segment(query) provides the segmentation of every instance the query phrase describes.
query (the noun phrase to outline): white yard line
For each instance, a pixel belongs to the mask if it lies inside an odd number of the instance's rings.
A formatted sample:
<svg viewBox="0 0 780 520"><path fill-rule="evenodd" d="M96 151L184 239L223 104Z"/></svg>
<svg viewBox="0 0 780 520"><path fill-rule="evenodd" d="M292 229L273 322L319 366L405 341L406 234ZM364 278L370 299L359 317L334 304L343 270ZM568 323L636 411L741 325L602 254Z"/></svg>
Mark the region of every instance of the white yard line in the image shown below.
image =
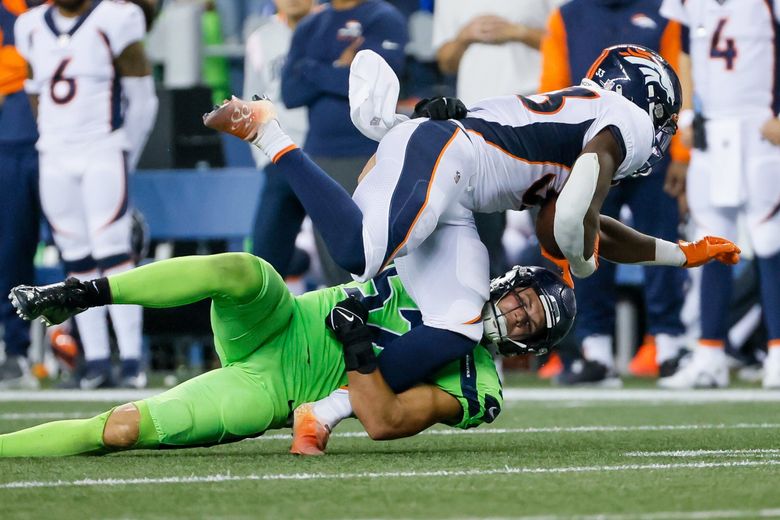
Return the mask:
<svg viewBox="0 0 780 520"><path fill-rule="evenodd" d="M506 388L503 394L506 402L567 402L572 403L602 401L649 402L653 403L662 402L695 403L718 402L780 402L780 391L771 391L759 389L735 389L678 391L654 389L598 389L538 388L534 389ZM0 402L28 401L79 402L125 402L147 398L165 391L163 388L139 390L96 390L92 391L70 390L19 391L5 390L0 392Z"/></svg>
<svg viewBox="0 0 780 520"><path fill-rule="evenodd" d="M765 460L759 461L742 460L725 462L700 462L665 464L635 464L604 466L579 466L554 468L542 467L510 467L476 470L396 471L381 472L305 473L232 475L228 474L221 474L198 476L178 476L151 478L59 480L55 481L17 481L0 484L0 489L56 488L63 487L131 486L139 485L213 483L244 481L299 481L361 479L474 477L501 475L551 474L639 471L663 471L679 469L694 469L698 470L726 468L771 466L780 466L780 460Z"/></svg>
<svg viewBox="0 0 780 520"><path fill-rule="evenodd" d="M725 456L732 457L736 456L755 455L759 456L768 455L780 455L780 449L735 449L731 450L686 450L664 451L644 451L626 452L623 456L632 457L675 457L684 458L714 456Z"/></svg>
<svg viewBox="0 0 780 520"><path fill-rule="evenodd" d="M523 434L536 433L576 433L654 431L720 430L743 429L780 429L780 424L772 423L737 423L735 424L701 424L679 425L642 425L626 426L614 425L592 426L552 427L502 428L480 428L467 430L451 429L434 429L423 431L418 435L434 435L438 436L467 435ZM366 432L335 432L329 438L358 438L367 437ZM291 436L289 433L268 434L258 437L252 440L290 440Z"/></svg>
<svg viewBox="0 0 780 520"><path fill-rule="evenodd" d="M593 401L667 402L692 403L721 402L780 402L780 391L755 389L686 390L682 391L653 389L608 389L586 388L540 388L534 389L506 388L503 393L505 401L570 401L574 402Z"/></svg>
<svg viewBox="0 0 780 520"><path fill-rule="evenodd" d="M45 412L13 413L0 413L0 420L12 421L13 420L33 420L46 419L53 420L87 418L103 412L99 411L94 413L86 412L72 412L68 413L62 412Z"/></svg>
<svg viewBox="0 0 780 520"><path fill-rule="evenodd" d="M692 511L685 512L677 511L646 513L628 513L612 514L606 513L590 515L547 515L512 517L502 517L490 518L485 520L693 520L747 518L780 518L780 509L759 509L757 510L726 510Z"/></svg>

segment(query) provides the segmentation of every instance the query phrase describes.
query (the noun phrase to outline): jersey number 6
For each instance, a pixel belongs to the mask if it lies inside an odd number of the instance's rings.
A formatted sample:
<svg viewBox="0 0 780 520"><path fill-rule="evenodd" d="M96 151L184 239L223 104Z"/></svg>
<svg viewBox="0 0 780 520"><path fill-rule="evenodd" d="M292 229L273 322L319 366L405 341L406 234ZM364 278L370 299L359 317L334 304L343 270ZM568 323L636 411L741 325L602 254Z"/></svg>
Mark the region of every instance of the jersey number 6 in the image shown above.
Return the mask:
<svg viewBox="0 0 780 520"><path fill-rule="evenodd" d="M74 78L66 77L63 75L66 68L71 60L71 58L65 58L57 68L52 78L50 86L50 95L52 100L58 104L66 104L72 100L76 93L76 81Z"/></svg>

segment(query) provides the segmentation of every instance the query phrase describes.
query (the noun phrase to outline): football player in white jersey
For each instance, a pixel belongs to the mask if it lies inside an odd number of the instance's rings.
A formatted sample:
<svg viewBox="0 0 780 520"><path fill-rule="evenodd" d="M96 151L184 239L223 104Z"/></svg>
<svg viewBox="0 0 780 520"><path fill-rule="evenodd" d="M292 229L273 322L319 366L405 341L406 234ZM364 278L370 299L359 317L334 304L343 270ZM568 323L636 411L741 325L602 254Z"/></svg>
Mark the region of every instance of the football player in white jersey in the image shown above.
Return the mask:
<svg viewBox="0 0 780 520"><path fill-rule="evenodd" d="M42 208L50 224L68 274L84 280L131 269L131 215L128 210L127 171L133 170L155 118L157 103L151 72L142 43L145 32L145 20L141 9L132 3L110 0L56 0L51 4L44 4L20 16L15 26L15 35L19 51L28 63L31 73L25 87L36 108L40 137L37 145L40 155L40 191ZM105 309L92 309L76 317L87 363L86 373L80 383L83 388L102 386L110 382L109 336ZM141 350L141 308L136 306L112 306L108 308L117 337L122 363L122 384L130 386L145 386L145 377L139 366Z"/></svg>
<svg viewBox="0 0 780 520"><path fill-rule="evenodd" d="M599 255L612 261L693 267L712 259L736 263L739 251L731 242L709 237L693 244L674 244L643 235L611 219L599 216L599 208L612 183L648 169L663 154L675 129L681 100L679 84L673 70L655 52L634 46L618 46L606 49L590 71L584 85L538 96L507 96L480 101L460 120L413 119L406 122L383 107L395 108L396 84L380 81L384 63L373 53L359 54L352 66L357 80L350 84L353 117L367 134L384 125L391 128L381 140L377 153L367 166L353 200L309 160L280 128L269 100L246 102L234 98L203 117L206 125L251 141L268 155L286 177L339 263L359 279L371 278L393 259L399 274L422 312L424 325L402 337L384 351L380 368L391 388L407 388L480 340L483 303L487 300L488 264L486 251L475 231L473 213L527 208L549 199L556 204L548 248L566 260L575 276L586 277L596 269ZM362 107L358 95L365 86ZM452 346L442 353L441 345Z"/></svg>
<svg viewBox="0 0 780 520"><path fill-rule="evenodd" d="M691 217L698 233L713 233L737 241L737 217L744 218L758 267L763 315L768 334L768 355L764 364L764 388L780 388L780 121L779 42L780 3L776 0L664 0L660 13L684 25L681 64L692 77L692 85L703 130L693 149L687 176L687 194ZM729 377L724 348L727 332L727 313L732 291L732 274L729 266L712 264L703 267L701 287L701 336L691 363L659 384L668 388L721 387L728 385ZM681 119L682 136L692 143L694 111L686 110Z"/></svg>

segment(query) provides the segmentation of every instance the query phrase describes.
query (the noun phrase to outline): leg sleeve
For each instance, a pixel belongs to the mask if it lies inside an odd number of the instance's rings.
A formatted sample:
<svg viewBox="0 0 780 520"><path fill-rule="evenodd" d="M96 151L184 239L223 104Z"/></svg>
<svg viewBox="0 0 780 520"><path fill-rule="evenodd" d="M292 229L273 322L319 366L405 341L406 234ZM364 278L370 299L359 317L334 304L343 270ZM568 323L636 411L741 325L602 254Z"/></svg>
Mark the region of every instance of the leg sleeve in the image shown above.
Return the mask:
<svg viewBox="0 0 780 520"><path fill-rule="evenodd" d="M108 411L90 419L83 419L56 421L43 424L15 432L0 435L0 457L47 457L68 456L82 454L99 454L105 452L102 438L105 424L112 411Z"/></svg>
<svg viewBox="0 0 780 520"><path fill-rule="evenodd" d="M264 260L245 253L228 253L217 255L176 258L151 264L109 277L113 304L137 304L153 308L161 308L179 306L212 297L211 320L218 353L223 364L227 364L245 357L287 326L292 316L293 298L279 274Z"/></svg>
<svg viewBox="0 0 780 520"><path fill-rule="evenodd" d="M265 384L263 376L251 372L240 366L231 366L211 371L185 382L161 394L142 401L142 406L147 407L161 446L205 446L234 441L260 434L270 427L280 412L275 408L272 385Z"/></svg>
<svg viewBox="0 0 780 520"><path fill-rule="evenodd" d="M218 355L224 365L243 359L261 346L280 334L288 327L292 317L294 299L281 276L265 261L256 257L251 257L253 274L261 280L253 299L245 303L238 303L235 299L228 297L213 297L211 309L211 323Z"/></svg>

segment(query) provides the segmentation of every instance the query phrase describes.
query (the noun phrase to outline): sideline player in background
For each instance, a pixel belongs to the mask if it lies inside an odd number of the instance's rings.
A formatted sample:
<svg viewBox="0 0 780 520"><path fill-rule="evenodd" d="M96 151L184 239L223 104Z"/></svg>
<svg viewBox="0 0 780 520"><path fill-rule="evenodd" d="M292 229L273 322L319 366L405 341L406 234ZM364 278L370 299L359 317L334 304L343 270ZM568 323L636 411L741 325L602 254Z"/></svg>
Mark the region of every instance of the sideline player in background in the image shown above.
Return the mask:
<svg viewBox="0 0 780 520"><path fill-rule="evenodd" d="M255 147L249 145L257 167L264 170L265 180L255 218L252 237L252 252L270 263L296 293L303 293L305 284L302 280L293 278L296 263L306 265L299 259L308 257L304 252L296 249L296 240L306 213L284 177L276 171L275 167L264 154ZM244 96L249 97L256 92L263 92L275 99L281 99L281 74L289 49L294 29L302 19L312 11L314 0L276 0L277 13L266 18L261 25L247 37L244 71ZM306 106L290 109L279 105L279 118L296 142L303 142L308 128Z"/></svg>
<svg viewBox="0 0 780 520"><path fill-rule="evenodd" d="M21 283L32 283L34 276L33 258L36 250L40 220L38 193L38 155L34 145L38 137L34 117L23 87L27 74L25 62L15 49L13 27L17 16L28 9L24 0L1 0L0 5L0 294ZM5 344L5 359L0 366L0 388L38 388L38 381L30 372L27 356L30 341L29 326L16 316L10 303L4 300L0 304L0 327L4 332L2 337Z"/></svg>
<svg viewBox="0 0 780 520"><path fill-rule="evenodd" d="M584 85L540 96L511 96L483 100L459 121L418 118L399 123L394 111L398 92L389 81L367 85L366 110L353 106L353 114L366 114L365 127L393 126L381 140L376 156L368 163L353 200L292 142L277 123L270 100L246 102L233 98L204 116L204 124L255 143L278 165L327 242L333 257L359 279L371 278L393 259L402 280L423 313L423 325L402 336L383 352L380 367L391 388L398 392L420 381L447 362L466 353L482 335L481 312L488 295L488 260L473 223L473 213L525 208L547 202L555 205L546 220L545 245L565 260L577 277L589 276L597 268L599 254L610 261L693 267L714 259L737 263L739 250L728 241L707 236L699 242L675 244L638 233L615 220L598 215L600 207L612 183L648 169L662 157L675 130L681 95L674 71L652 51L634 46L617 46L605 50L590 70ZM378 72L390 69L376 54L365 51L357 56L352 68L362 67L363 56L372 61L366 68ZM375 107L384 117L372 116ZM381 94L393 91L395 99Z"/></svg>
<svg viewBox="0 0 780 520"><path fill-rule="evenodd" d="M687 180L688 207L697 233L715 233L736 242L738 216L744 216L749 239L755 252L760 280L762 310L768 334L768 354L764 364L763 387L780 389L780 119L780 65L779 38L780 2L773 0L712 1L708 0L664 0L660 13L683 24L681 67L692 70L693 96L697 114L698 140L693 137L694 112L689 109L681 119L682 135L694 145ZM723 387L730 383L724 347L728 331L727 317L733 286L732 269L726 265L711 264L703 267L700 292L701 338L690 363L659 383L667 388Z"/></svg>
<svg viewBox="0 0 780 520"><path fill-rule="evenodd" d="M680 24L664 19L659 12L662 0L572 0L550 15L547 34L542 44L542 68L540 90L546 92L564 88L572 84L572 78L583 77L593 61L605 47L626 41L642 45L658 52L676 71L680 47ZM573 364L557 378L560 384L621 384L616 374L613 347L617 298L616 265L605 264L592 276L577 283L577 292L580 314L575 328L576 340L581 343L584 360ZM654 167L650 175L626 180L611 189L602 208L602 214L618 219L623 205L630 208L634 227L641 232L671 241L678 240L679 213L676 200L684 187L684 175L689 153L674 139L668 155ZM653 339L641 346L629 369L636 375L656 375L661 367L662 375L671 375L675 371L678 352L684 343L684 327L680 319L685 273L681 270L666 266L648 266L643 269L644 275L643 293L647 319L647 334Z"/></svg>
<svg viewBox="0 0 780 520"><path fill-rule="evenodd" d="M155 118L157 103L151 72L142 44L146 26L143 13L138 6L125 2L85 0L56 0L31 10L19 17L15 29L17 47L29 65L32 75L26 86L38 119L40 163L40 192L42 209L50 224L67 273L80 279L92 279L101 273L114 274L131 268L131 214L128 210L127 172L134 169ZM106 309L100 307L76 317L86 361L86 372L80 383L81 388L94 388L111 384L110 352ZM142 310L139 306L108 307L120 350L122 386L145 387L146 379L140 368Z"/></svg>
<svg viewBox="0 0 780 520"><path fill-rule="evenodd" d="M154 397L117 407L92 419L55 422L0 436L0 457L25 456L57 456L131 449L214 445L257 436L269 429L284 427L299 404L321 398L349 381L357 416L373 439L390 439L413 435L438 422L465 429L494 421L502 406L501 386L493 361L485 346L475 344L463 359L450 363L435 374L430 384L417 386L399 396L392 392L379 374L373 342L381 348L421 323L421 314L391 265L371 281L324 289L293 297L276 271L266 261L242 252L217 255L175 258L85 283L72 279L47 287L16 287L10 296L20 313L29 320L42 316L49 322L58 322L86 308L109 304L137 304L155 308L176 306L211 298L211 321L216 349L222 366ZM501 334L492 336L503 352L521 351L515 342L533 338L539 343L564 336L574 320L574 296L560 278L541 268L516 268L498 283L504 290L489 304L500 311L494 322L502 325ZM550 312L553 305L561 311L553 324Z"/></svg>
<svg viewBox="0 0 780 520"><path fill-rule="evenodd" d="M355 172L360 169L376 150L376 143L364 137L349 122L348 80L352 61L359 49L370 49L383 56L398 74L402 73L405 62L405 48L408 41L407 22L392 3L381 0L331 0L298 24L293 35L288 55L281 72L281 99L288 108L307 107L308 127L304 147L308 156L350 194L355 190L357 183ZM315 228L315 238L324 281L328 286L349 281L349 274L334 260L321 236L320 229Z"/></svg>

